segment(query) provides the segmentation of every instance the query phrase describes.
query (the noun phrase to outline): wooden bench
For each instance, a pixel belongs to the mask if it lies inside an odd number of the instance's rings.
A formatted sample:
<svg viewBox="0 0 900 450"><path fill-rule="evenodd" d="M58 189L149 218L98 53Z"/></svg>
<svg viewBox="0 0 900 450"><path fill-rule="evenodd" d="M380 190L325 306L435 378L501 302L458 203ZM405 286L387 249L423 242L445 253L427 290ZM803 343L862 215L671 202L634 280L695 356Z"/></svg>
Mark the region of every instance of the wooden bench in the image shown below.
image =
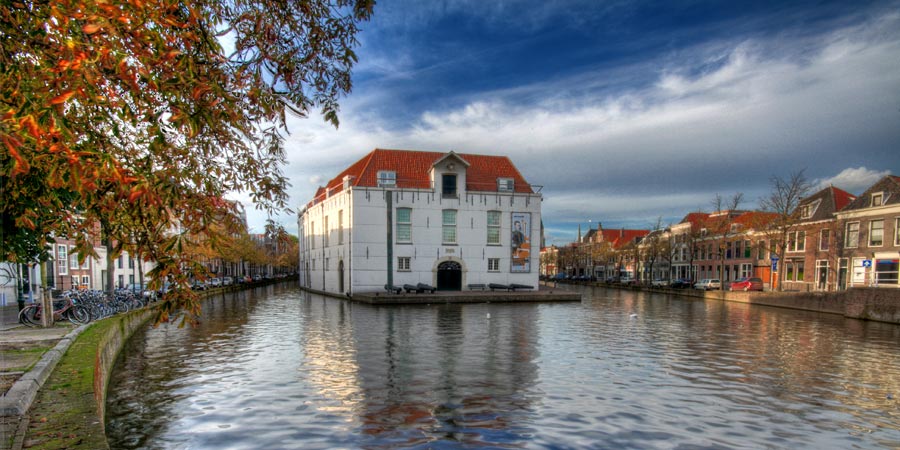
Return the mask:
<svg viewBox="0 0 900 450"><path fill-rule="evenodd" d="M473 284L468 284L467 286L469 290L479 290L483 291L487 288L485 284L477 283Z"/></svg>

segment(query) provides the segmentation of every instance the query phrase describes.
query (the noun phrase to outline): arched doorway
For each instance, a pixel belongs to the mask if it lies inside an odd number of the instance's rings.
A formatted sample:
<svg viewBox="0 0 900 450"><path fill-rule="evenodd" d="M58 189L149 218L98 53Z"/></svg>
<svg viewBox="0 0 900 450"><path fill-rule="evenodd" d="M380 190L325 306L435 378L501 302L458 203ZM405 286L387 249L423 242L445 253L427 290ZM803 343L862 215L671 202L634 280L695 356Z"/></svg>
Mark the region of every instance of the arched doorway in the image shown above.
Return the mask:
<svg viewBox="0 0 900 450"><path fill-rule="evenodd" d="M344 285L344 265L343 260L339 261L338 272L338 283L339 287L338 291L339 293L343 293L345 292Z"/></svg>
<svg viewBox="0 0 900 450"><path fill-rule="evenodd" d="M460 263L455 261L444 261L437 266L437 290L446 290L457 291L461 290L462 284L462 268Z"/></svg>

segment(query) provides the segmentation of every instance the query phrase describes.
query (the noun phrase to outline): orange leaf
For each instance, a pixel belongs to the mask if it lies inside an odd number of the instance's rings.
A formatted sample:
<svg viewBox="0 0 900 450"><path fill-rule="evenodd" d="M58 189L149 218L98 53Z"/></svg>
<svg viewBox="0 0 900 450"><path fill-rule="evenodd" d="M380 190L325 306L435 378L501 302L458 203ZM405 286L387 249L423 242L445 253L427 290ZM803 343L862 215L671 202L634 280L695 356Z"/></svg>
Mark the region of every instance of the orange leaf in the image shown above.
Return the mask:
<svg viewBox="0 0 900 450"><path fill-rule="evenodd" d="M73 91L69 90L50 100L50 104L53 105L60 104L66 102L74 93Z"/></svg>
<svg viewBox="0 0 900 450"><path fill-rule="evenodd" d="M95 24L85 24L82 29L84 33L89 34L93 34L99 31L101 28L99 25Z"/></svg>
<svg viewBox="0 0 900 450"><path fill-rule="evenodd" d="M20 120L20 126L28 129L29 134L33 137L37 139L41 137L41 132L32 115L28 115Z"/></svg>
<svg viewBox="0 0 900 450"><path fill-rule="evenodd" d="M139 188L135 187L131 192L128 198L129 202L133 202L142 195L143 195L144 191L142 188Z"/></svg>

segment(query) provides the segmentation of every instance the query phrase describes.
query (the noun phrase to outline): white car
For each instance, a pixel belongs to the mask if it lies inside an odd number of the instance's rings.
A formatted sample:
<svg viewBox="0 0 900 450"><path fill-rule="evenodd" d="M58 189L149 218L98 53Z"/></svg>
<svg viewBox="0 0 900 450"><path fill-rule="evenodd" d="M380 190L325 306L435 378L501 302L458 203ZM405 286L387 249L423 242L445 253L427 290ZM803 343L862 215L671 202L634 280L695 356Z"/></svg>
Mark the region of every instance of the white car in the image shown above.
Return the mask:
<svg viewBox="0 0 900 450"><path fill-rule="evenodd" d="M670 284L668 280L656 279L651 282L651 286L656 287L666 287Z"/></svg>
<svg viewBox="0 0 900 450"><path fill-rule="evenodd" d="M719 279L702 279L693 285L693 289L708 290L713 290L720 289L721 283Z"/></svg>
<svg viewBox="0 0 900 450"><path fill-rule="evenodd" d="M218 287L222 286L222 280L219 278L213 278L208 281L208 285L211 287Z"/></svg>

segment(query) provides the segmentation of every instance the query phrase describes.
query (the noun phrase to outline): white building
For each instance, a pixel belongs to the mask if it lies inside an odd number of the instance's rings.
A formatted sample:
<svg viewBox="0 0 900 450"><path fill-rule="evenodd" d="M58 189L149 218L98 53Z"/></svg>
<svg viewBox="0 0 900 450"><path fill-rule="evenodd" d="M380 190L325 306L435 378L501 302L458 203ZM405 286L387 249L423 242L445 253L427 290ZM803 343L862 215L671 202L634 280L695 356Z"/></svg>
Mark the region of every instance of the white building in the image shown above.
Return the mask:
<svg viewBox="0 0 900 450"><path fill-rule="evenodd" d="M474 284L520 284L538 287L541 210L542 195L526 181L507 157L482 155L376 149L333 178L299 213L301 285L316 290L339 293L383 291L386 284L397 286L427 284L442 290L463 290Z"/></svg>

